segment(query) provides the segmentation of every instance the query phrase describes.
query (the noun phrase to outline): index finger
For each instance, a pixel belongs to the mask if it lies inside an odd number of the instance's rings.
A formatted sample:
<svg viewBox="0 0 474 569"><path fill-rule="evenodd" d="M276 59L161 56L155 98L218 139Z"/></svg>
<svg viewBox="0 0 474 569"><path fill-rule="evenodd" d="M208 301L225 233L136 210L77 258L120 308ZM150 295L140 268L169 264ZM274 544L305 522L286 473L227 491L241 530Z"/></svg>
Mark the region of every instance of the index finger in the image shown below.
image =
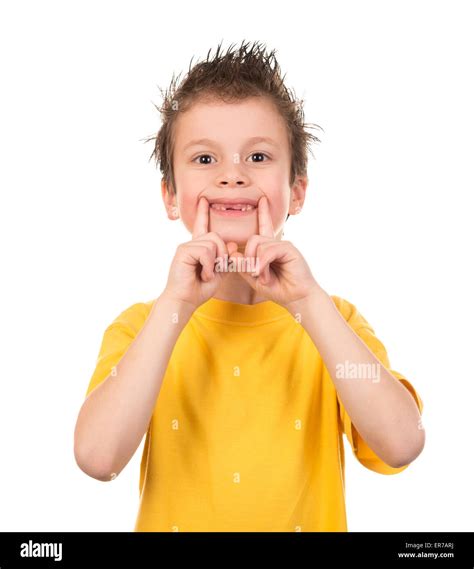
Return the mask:
<svg viewBox="0 0 474 569"><path fill-rule="evenodd" d="M274 230L269 208L268 202L267 198L264 196L259 199L258 205L258 227L259 235L274 238Z"/></svg>
<svg viewBox="0 0 474 569"><path fill-rule="evenodd" d="M194 239L208 233L209 215L209 204L206 198L201 197L198 203L197 212L193 228L192 238Z"/></svg>

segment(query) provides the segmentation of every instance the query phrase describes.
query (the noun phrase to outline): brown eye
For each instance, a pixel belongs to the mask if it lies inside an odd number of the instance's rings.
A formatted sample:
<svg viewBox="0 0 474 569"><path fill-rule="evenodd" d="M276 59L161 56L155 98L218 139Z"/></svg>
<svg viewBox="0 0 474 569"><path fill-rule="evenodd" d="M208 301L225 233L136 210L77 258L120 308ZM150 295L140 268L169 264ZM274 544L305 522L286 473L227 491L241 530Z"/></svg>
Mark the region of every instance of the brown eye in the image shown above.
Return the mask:
<svg viewBox="0 0 474 569"><path fill-rule="evenodd" d="M199 164L203 164L204 165L212 163L209 161L213 159L212 158L210 155L204 154L202 154L193 159L193 163L194 162L199 159ZM200 160L201 158L206 160L202 161Z"/></svg>
<svg viewBox="0 0 474 569"><path fill-rule="evenodd" d="M256 152L251 155L253 159L254 156L270 158L267 155L261 152ZM258 158L260 159L254 160L252 161L254 162L262 162L265 160Z"/></svg>

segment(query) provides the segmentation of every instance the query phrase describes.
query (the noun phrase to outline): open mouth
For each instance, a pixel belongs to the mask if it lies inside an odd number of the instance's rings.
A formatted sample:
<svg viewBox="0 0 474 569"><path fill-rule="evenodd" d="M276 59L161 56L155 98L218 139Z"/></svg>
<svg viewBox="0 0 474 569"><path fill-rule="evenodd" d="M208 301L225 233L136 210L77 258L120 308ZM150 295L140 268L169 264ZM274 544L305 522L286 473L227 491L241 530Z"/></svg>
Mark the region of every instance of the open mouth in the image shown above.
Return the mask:
<svg viewBox="0 0 474 569"><path fill-rule="evenodd" d="M256 209L254 205L248 204L231 204L215 203L210 204L211 209L219 211L238 211L243 212L250 211Z"/></svg>

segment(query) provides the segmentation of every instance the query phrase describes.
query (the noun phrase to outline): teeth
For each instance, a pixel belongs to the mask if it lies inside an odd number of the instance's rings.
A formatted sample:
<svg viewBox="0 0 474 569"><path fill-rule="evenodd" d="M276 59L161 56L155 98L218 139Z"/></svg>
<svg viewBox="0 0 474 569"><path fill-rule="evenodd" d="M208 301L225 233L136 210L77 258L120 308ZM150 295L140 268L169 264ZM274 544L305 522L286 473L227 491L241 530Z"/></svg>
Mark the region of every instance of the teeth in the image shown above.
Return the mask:
<svg viewBox="0 0 474 569"><path fill-rule="evenodd" d="M250 204L236 204L228 205L226 206L225 204L213 203L212 205L211 203L211 208L224 211L228 209L246 211L250 210L255 208Z"/></svg>

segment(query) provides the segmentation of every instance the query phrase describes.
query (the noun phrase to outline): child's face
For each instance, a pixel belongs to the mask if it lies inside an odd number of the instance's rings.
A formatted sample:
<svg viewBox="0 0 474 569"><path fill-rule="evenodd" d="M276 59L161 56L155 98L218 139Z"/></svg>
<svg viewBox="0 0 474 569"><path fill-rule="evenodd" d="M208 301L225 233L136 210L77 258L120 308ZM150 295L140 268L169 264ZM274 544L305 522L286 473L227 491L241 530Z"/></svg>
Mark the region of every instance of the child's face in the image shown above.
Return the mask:
<svg viewBox="0 0 474 569"><path fill-rule="evenodd" d="M203 196L211 202L223 198L234 199L247 198L257 203L261 196L267 197L276 238L280 236L288 212L302 206L307 180L299 177L292 189L289 185L291 158L287 130L283 119L268 99L253 97L237 103L225 103L218 101L196 103L187 111L181 114L176 122L173 162L177 195L167 198L168 203L177 206L181 219L188 230L192 232L199 199ZM243 246L251 235L258 233L257 207L243 213L222 214L210 207L209 212L209 230L218 233L225 242L233 241ZM269 141L251 141L257 137L266 137ZM200 139L208 140L196 143Z"/></svg>

